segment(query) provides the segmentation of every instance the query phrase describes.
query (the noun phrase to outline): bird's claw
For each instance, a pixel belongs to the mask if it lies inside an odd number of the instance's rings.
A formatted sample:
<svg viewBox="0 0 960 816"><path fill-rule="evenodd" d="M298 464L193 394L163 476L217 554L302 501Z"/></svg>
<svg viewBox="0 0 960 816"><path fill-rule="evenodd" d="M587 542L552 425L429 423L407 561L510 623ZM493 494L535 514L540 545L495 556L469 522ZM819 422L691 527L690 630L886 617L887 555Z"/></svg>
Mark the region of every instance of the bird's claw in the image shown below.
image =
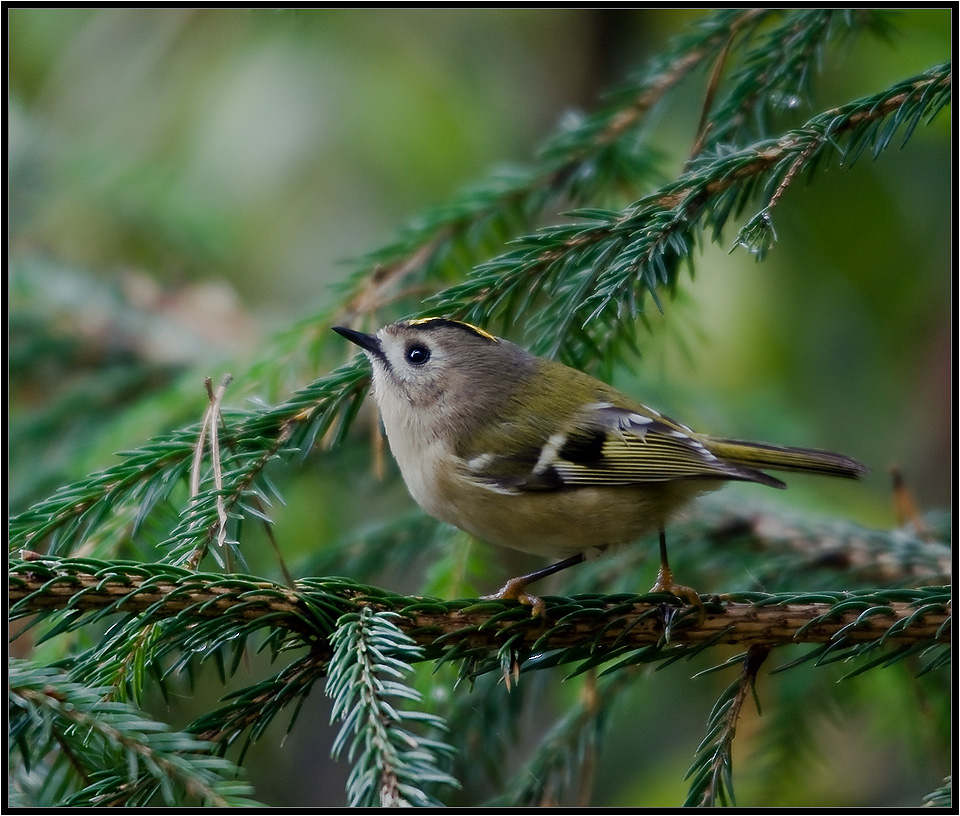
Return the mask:
<svg viewBox="0 0 960 816"><path fill-rule="evenodd" d="M524 605L532 607L532 617L541 617L545 615L546 606L543 600L537 596L527 592L525 588L528 582L521 578L514 578L507 582L494 594L482 596L484 600L514 600Z"/></svg>
<svg viewBox="0 0 960 816"><path fill-rule="evenodd" d="M670 572L661 568L656 582L651 589L650 593L665 593L673 595L691 607L695 607L698 611L698 626L704 622L706 615L706 610L700 595L693 589L675 582ZM666 615L664 615L666 626L667 624Z"/></svg>

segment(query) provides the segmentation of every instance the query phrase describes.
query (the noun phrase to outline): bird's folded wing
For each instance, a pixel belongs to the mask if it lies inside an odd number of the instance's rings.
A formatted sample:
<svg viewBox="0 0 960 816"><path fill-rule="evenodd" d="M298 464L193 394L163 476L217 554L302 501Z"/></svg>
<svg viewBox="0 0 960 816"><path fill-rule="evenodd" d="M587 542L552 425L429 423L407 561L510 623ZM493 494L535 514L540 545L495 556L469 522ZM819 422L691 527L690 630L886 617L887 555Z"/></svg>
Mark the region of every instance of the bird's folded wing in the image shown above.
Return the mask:
<svg viewBox="0 0 960 816"><path fill-rule="evenodd" d="M570 426L530 445L515 444L506 433L499 440L507 443L507 450L498 454L480 453L465 458L466 475L477 483L499 492L550 491L596 486L623 486L691 479L730 479L783 484L761 472L726 462L709 451L689 429L663 416L619 407L609 403L598 403L586 407Z"/></svg>

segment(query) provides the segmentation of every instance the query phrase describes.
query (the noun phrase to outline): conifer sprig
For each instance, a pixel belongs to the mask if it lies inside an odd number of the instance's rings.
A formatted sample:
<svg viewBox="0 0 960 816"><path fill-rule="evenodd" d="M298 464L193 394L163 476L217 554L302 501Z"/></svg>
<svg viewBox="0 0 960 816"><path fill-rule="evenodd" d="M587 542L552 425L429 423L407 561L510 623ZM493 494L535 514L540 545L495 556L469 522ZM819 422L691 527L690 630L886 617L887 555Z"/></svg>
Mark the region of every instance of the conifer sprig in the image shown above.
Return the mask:
<svg viewBox="0 0 960 816"><path fill-rule="evenodd" d="M755 37L749 49L744 48L729 79L724 81L724 98L707 115L707 125L702 140L704 151L712 152L722 145L742 145L766 138L772 130L775 118L808 106L813 102L813 84L828 45L837 40L848 39L857 34L869 31L880 37L888 37L892 29L892 12L872 9L807 9L784 12L775 26Z"/></svg>
<svg viewBox="0 0 960 816"><path fill-rule="evenodd" d="M70 681L62 672L14 659L8 669L11 756L20 758L25 773L14 779L15 798L24 806L49 805L63 801L69 806L142 806L153 804L225 807L257 806L249 797L252 788L238 779L240 771L233 764L212 754L214 746L187 733L172 731L166 724L152 720L130 705L105 699L109 691ZM61 780L57 790L45 789L43 773L31 778L29 770L41 771L45 766Z"/></svg>
<svg viewBox="0 0 960 816"><path fill-rule="evenodd" d="M944 807L948 808L952 807L952 777L948 776L940 787L923 797L923 807Z"/></svg>
<svg viewBox="0 0 960 816"><path fill-rule="evenodd" d="M441 718L399 705L404 700L414 704L421 702L420 693L399 681L410 671L410 661L422 659L422 650L392 622L396 613L374 611L368 606L355 613L350 613L340 620L332 637L334 649L326 691L333 702L332 721L341 721L341 728L332 748L333 757L338 757L345 748L352 767L347 786L350 807L438 806L439 802L425 791L440 785L457 787L457 783L441 766L455 749L441 740L428 738L410 729L412 724L442 732L447 729Z"/></svg>
<svg viewBox="0 0 960 816"><path fill-rule="evenodd" d="M253 497L270 505L271 483L263 478L262 471L273 458L300 450L308 453L319 436L331 433L330 445L342 438L362 401L370 374L364 365L352 363L303 389L281 405L256 411L223 410L222 418L227 428L220 434L224 444L222 488L204 486L183 511L175 528L163 544L169 560L179 563L194 559L197 552L204 552L219 530L224 505L230 514L262 515L243 502ZM123 544L120 535L129 536L129 527L118 528L103 542L98 537L103 526L119 513L136 512L135 534L152 510L168 500L190 473L203 426L201 422L155 440L138 449L120 454L121 461L59 490L10 521L10 549L40 547L46 541L47 551L56 554L75 552L93 542L95 554L116 554Z"/></svg>
<svg viewBox="0 0 960 816"><path fill-rule="evenodd" d="M738 721L743 705L752 691L756 699L755 686L758 672L770 651L768 647L756 644L750 648L743 659L741 675L727 689L716 703L709 719L707 735L697 750L697 755L685 778L693 780L684 807L714 807L720 804L725 806L734 804L732 747Z"/></svg>
<svg viewBox="0 0 960 816"><path fill-rule="evenodd" d="M661 293L675 290L681 263L690 263L703 233L711 230L714 241L720 238L728 219L738 216L755 197L761 198L760 213L752 219L739 239L753 248L769 242L762 239L763 230L772 230L770 211L788 183L801 172L817 167L832 154L848 166L872 145L874 156L887 147L898 130L906 141L919 121L935 116L951 99L951 66L943 64L876 94L819 114L778 139L763 140L744 149L702 155L680 178L621 211L582 209L573 213L579 222L549 227L516 240L514 249L480 266L463 282L439 294L431 312L453 316L479 324L510 324L521 314L537 315L527 324L533 349L580 367L596 366L618 349L630 348L648 296L662 310Z"/></svg>

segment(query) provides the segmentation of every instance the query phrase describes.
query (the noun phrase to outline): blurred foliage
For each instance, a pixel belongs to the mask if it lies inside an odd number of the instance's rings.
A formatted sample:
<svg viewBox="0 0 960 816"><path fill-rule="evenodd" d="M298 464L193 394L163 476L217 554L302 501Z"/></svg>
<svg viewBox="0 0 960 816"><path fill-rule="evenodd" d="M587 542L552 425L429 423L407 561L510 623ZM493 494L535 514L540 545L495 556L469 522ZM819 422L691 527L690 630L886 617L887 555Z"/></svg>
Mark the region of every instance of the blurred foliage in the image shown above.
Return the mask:
<svg viewBox="0 0 960 816"><path fill-rule="evenodd" d="M743 10L359 10L17 9L8 11L9 439L10 510L34 509L56 489L116 464L113 453L182 434L182 470L169 477L170 494L140 493L145 510L101 516L78 553L153 560L170 555L156 543L190 531L179 514L191 445L208 404L202 377L236 376L225 396L229 428L264 429L263 414L289 418L319 392L306 384L343 362L348 351L326 328L336 314L374 325L420 309L420 302L506 250L503 241L558 222L571 207L623 208L690 170L712 59L685 74L590 164L574 148L609 134L624 94L646 88L633 72L681 51L683 43L720 31ZM949 115L915 128L903 149L825 163L790 184L771 215L777 239L759 264L736 241L753 210L734 214L717 243L709 231L693 243L694 281L673 277L658 309L648 300L630 341L640 356L615 355L608 372L623 389L704 431L842 450L869 464L874 474L860 486L794 479L785 495L767 496L737 485L721 494L726 506L843 517L886 529L896 525L886 468L898 464L922 509L951 502L951 138ZM415 514L387 453L376 453L373 412L354 401L358 421L349 430L338 412L300 438L299 456L264 459L257 471L279 489L243 492L242 558L251 574L280 575L273 540L295 576L339 573L397 590L453 597L477 594L534 565L525 555L490 551ZM761 721L743 704L737 742L738 803L897 806L946 798L943 674L916 680L900 665L837 685L829 667L760 677ZM509 695L484 675L471 692L443 675L418 679L424 705L452 722L481 724L469 731L504 767L456 767L462 803L475 803L501 790L503 768L558 769L536 744L568 745L577 757L596 752L592 803L600 805L676 805L688 792L683 779L718 697L740 693L725 676L688 680L686 663L655 674L642 667L617 692L617 717L591 720L586 685L531 671ZM705 133L700 155L724 159L727 142L799 129L814 113L879 93L950 58L951 10L930 8L873 16L823 17L831 29L804 69L779 80L759 72L759 46L725 76L718 108L732 121L745 91L769 81L768 105L729 130ZM336 733L321 726L330 713L311 700L280 751L250 751L249 776L260 799L280 806L342 804L345 784L324 783L337 769L324 763ZM707 591L802 581L796 562L740 552L742 565L692 533L687 549L674 545L678 569ZM632 591L651 582L653 566L639 549L628 562L599 563L558 585L587 591ZM144 701L160 719L188 723L213 708L223 688L203 671L191 690ZM423 256L435 252L401 287L368 283ZM517 319L502 327L522 342L541 339L551 326ZM928 705L891 723L913 681ZM45 642L38 653L61 659L84 640L75 641ZM750 20L771 49L779 17ZM362 396L360 370L341 370L344 393ZM626 779L617 770L623 755L650 757ZM256 682L272 672L257 654L243 664ZM817 579L842 584L849 575L825 569ZM312 452L340 428L341 446ZM255 519L263 512L272 518L272 538ZM12 647L36 657L27 636Z"/></svg>

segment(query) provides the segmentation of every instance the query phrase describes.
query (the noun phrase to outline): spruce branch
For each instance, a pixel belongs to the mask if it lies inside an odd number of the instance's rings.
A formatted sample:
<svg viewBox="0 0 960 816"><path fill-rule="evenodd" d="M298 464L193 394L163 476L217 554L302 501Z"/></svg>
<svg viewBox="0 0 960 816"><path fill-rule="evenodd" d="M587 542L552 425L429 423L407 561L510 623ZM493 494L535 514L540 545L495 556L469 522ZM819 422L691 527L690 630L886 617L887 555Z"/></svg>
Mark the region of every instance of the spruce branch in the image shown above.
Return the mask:
<svg viewBox="0 0 960 816"><path fill-rule="evenodd" d="M734 803L732 747L738 721L742 707L750 693L756 694L755 686L758 671L770 652L769 646L755 644L750 647L743 659L740 677L730 685L715 705L708 720L708 734L698 748L694 761L685 778L693 780L684 807L712 807Z"/></svg>
<svg viewBox="0 0 960 816"><path fill-rule="evenodd" d="M332 748L333 757L338 757L348 743L347 756L353 764L347 786L349 807L376 806L382 807L415 806L436 807L439 803L426 790L432 785L458 785L440 766L454 750L442 741L425 738L404 727L413 722L440 731L446 730L445 723L436 716L399 707L390 698L418 703L422 700L416 690L399 682L410 669L410 661L422 659L422 651L394 622L397 613L377 611L367 606L340 619L332 638L334 649L326 691L333 702L331 721L341 721L341 728Z"/></svg>
<svg viewBox="0 0 960 816"><path fill-rule="evenodd" d="M164 724L151 720L133 706L104 699L107 691L69 681L62 672L14 659L9 666L10 735L12 752L20 754L26 768L49 761L48 752L63 752L80 782L66 802L70 806L147 805L157 797L169 807L189 803L218 807L256 806L248 797L250 786L236 781L240 771L231 763L210 753L213 746L188 734L172 731ZM27 781L20 779L20 795L30 799L43 792L23 789Z"/></svg>
<svg viewBox="0 0 960 816"><path fill-rule="evenodd" d="M580 222L549 227L516 240L514 249L476 268L462 284L452 286L436 297L430 311L482 324L511 320L516 314L537 312L530 325L533 349L582 368L605 358L612 349L631 345L635 322L644 312L644 298L649 295L662 310L658 291L675 289L680 261L689 261L703 231L710 229L717 240L727 222L759 194L767 200L758 216L745 229L756 232L759 223L769 224L769 208L802 169L812 169L832 153L849 166L870 145L877 156L901 128L906 141L919 121L933 117L950 101L952 71L949 64L938 66L880 92L817 115L779 138L760 141L744 149L703 154L681 177L620 212L598 209L573 211Z"/></svg>
<svg viewBox="0 0 960 816"><path fill-rule="evenodd" d="M316 682L326 676L330 651L313 649L269 678L229 696L226 704L198 718L186 730L203 740L218 744L222 751L246 734L237 762L242 762L248 747L263 735L269 725L285 710L292 709L287 730L292 728L301 707Z"/></svg>
<svg viewBox="0 0 960 816"><path fill-rule="evenodd" d="M952 572L950 513L931 512L917 521L888 530L871 529L842 519L814 519L791 513L775 513L725 502L720 496L702 498L694 515L670 529L670 542L681 569L687 564L699 574L714 576L714 585L735 589L761 589L765 591L838 588L915 586L950 583ZM639 573L649 561L650 548L642 545L620 549L579 569L570 581L577 592L594 588L598 583L611 586L611 576Z"/></svg>
<svg viewBox="0 0 960 816"><path fill-rule="evenodd" d="M309 451L318 437L331 432L331 445L342 439L362 400L369 380L369 370L353 362L292 395L288 401L276 407L257 411L222 410L220 415L229 428L221 434L231 451L221 460L223 489L202 489L184 511L167 541L168 559L175 563L190 559L195 550L215 539L220 528L221 512L238 512L243 501L252 495L269 503L261 485L270 486L262 477L265 466L276 457L299 450ZM32 549L47 541L49 553L58 554L78 552L108 519L129 510L136 513L139 527L153 508L167 500L192 469L203 426L203 422L155 439L139 449L120 454L122 461L65 487L10 520L10 547ZM120 543L113 540L107 554L112 555Z"/></svg>
<svg viewBox="0 0 960 816"><path fill-rule="evenodd" d="M9 592L12 618L64 611L55 631L68 631L113 613L141 615L141 624L174 616L192 622L189 634L175 634L185 648L246 634L263 624L286 630L308 645L317 645L337 628L331 623L342 614L364 608L400 614L396 625L427 650L427 657L498 655L508 637L512 647L538 653L559 652L563 662L664 644L663 608L677 599L659 594L546 598L546 621L531 617L529 609L513 602L468 599L453 601L398 596L340 579L305 579L293 590L261 580L194 573L164 566L70 559L47 559L10 564ZM948 643L950 630L949 587L820 593L735 593L705 598L704 620L694 623L695 614L683 614L671 623L671 645L695 648L707 644L823 644L834 650L842 646L855 650L880 643L925 648Z"/></svg>
<svg viewBox="0 0 960 816"><path fill-rule="evenodd" d="M923 797L923 807L952 807L952 777L949 776L944 779L942 786Z"/></svg>
<svg viewBox="0 0 960 816"><path fill-rule="evenodd" d="M777 25L762 34L740 58L738 67L729 80L725 98L710 112L708 128L701 125L703 149L714 150L720 144L736 145L763 138L770 132L772 116L797 109L811 101L813 79L821 62L825 46L833 40L849 37L866 29L882 37L889 35L891 12L870 9L805 9L786 12Z"/></svg>
<svg viewBox="0 0 960 816"><path fill-rule="evenodd" d="M586 202L602 196L604 190L633 189L649 178L654 156L638 142L636 134L645 117L667 93L696 68L713 59L735 37L748 34L774 11L761 9L722 11L696 24L689 33L677 39L670 50L610 94L598 111L588 115L566 119L555 133L546 139L532 166L493 173L487 181L471 186L456 201L430 211L402 229L394 241L358 261L351 290L346 297L342 320L352 324L376 312L399 294L425 280L443 280L450 258L456 258L462 271L485 259L490 247L500 246L503 237L536 226L538 219L560 202Z"/></svg>

